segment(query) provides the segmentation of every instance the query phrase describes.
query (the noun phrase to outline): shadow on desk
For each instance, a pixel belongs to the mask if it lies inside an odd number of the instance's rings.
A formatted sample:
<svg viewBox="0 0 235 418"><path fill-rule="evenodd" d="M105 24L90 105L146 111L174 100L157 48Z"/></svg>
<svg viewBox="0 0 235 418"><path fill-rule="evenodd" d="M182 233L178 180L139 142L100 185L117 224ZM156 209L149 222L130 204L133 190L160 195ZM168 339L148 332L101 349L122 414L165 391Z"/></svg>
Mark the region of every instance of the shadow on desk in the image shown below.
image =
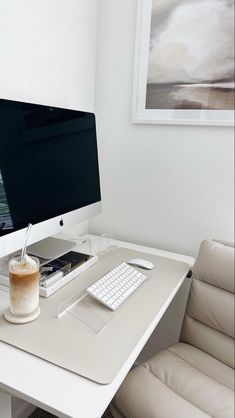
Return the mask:
<svg viewBox="0 0 235 418"><path fill-rule="evenodd" d="M37 409L28 417L31 418L58 418L57 416L45 411L39 408L35 408ZM107 409L104 413L101 418L113 418L113 417L108 407Z"/></svg>

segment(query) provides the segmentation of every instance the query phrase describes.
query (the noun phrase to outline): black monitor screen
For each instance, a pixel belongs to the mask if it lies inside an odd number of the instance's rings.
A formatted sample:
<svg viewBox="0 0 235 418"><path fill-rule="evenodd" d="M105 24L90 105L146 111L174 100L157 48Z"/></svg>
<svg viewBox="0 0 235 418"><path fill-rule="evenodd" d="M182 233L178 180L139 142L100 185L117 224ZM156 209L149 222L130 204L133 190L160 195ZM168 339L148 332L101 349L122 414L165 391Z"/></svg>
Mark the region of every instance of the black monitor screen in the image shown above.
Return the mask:
<svg viewBox="0 0 235 418"><path fill-rule="evenodd" d="M88 205L101 200L97 149L95 115L91 113L0 99L0 235L1 235L26 227L28 223L34 224Z"/></svg>

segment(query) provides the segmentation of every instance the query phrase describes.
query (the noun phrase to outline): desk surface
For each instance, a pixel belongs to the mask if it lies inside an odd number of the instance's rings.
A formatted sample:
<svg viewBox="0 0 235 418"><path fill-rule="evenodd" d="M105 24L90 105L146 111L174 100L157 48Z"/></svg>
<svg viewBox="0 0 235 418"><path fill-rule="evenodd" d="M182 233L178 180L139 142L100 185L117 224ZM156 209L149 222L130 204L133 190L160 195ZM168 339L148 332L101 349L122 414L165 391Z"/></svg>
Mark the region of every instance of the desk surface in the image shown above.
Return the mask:
<svg viewBox="0 0 235 418"><path fill-rule="evenodd" d="M154 319L149 325L111 384L105 385L100 385L75 374L67 371L7 344L0 342L0 388L10 393L47 410L61 417L86 418L96 418L100 417L106 408L151 334L158 323L183 282L184 276L179 281L177 285L172 288L172 293ZM136 245L124 242L116 241L115 243L120 246L151 254L172 258L188 263L191 267L195 260L191 257ZM4 311L8 305L8 295L5 291L0 291L0 312ZM93 248L97 246L97 237L89 235L85 235L91 239Z"/></svg>

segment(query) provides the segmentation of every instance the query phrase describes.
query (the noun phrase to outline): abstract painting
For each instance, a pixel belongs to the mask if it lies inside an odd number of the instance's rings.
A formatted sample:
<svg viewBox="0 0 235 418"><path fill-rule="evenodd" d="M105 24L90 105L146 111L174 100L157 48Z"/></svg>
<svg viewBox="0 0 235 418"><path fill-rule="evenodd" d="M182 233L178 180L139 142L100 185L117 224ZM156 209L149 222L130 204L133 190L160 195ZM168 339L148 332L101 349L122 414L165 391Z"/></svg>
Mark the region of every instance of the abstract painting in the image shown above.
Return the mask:
<svg viewBox="0 0 235 418"><path fill-rule="evenodd" d="M200 124L231 125L233 121L234 99L234 0L139 0L139 13L137 25L137 38L133 106L133 116L134 122L189 124Z"/></svg>

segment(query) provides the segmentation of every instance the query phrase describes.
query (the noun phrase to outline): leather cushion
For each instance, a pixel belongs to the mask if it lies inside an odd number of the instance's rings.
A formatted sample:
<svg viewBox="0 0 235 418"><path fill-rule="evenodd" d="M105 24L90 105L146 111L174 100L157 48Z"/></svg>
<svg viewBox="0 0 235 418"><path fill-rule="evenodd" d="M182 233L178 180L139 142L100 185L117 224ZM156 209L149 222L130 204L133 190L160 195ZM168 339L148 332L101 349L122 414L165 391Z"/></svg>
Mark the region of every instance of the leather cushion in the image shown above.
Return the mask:
<svg viewBox="0 0 235 418"><path fill-rule="evenodd" d="M190 302L188 306L187 313L190 317L215 329L233 338L234 338L234 294L225 290L197 280L193 280L192 283L190 293Z"/></svg>
<svg viewBox="0 0 235 418"><path fill-rule="evenodd" d="M234 339L198 321L193 319L186 315L184 319L180 341L188 343L210 355L219 360L230 367L234 368Z"/></svg>
<svg viewBox="0 0 235 418"><path fill-rule="evenodd" d="M117 408L125 418L205 418L209 418L209 415L197 408L170 389L150 372L146 367L140 366L130 372L115 396L114 403ZM120 414L113 417L120 417Z"/></svg>
<svg viewBox="0 0 235 418"><path fill-rule="evenodd" d="M128 375L115 397L115 404L125 417L140 418L167 418L171 417L178 418L197 418L202 417L229 418L233 418L233 391L228 387L231 383L230 378L225 376L220 379L218 377L223 369L222 374L226 375L229 369L224 369L224 365L214 359L209 359L209 366L203 371L203 364L206 360L201 352L193 347L187 348L187 344L177 344L161 352L145 363L131 371ZM217 369L217 372L211 369ZM221 380L227 385L221 383Z"/></svg>
<svg viewBox="0 0 235 418"><path fill-rule="evenodd" d="M197 279L211 284L226 290L230 292L234 293L234 247L223 243L210 240L204 240L201 244L199 251L199 253L193 268L193 277Z"/></svg>
<svg viewBox="0 0 235 418"><path fill-rule="evenodd" d="M213 379L226 386L232 390L234 390L234 370L222 362L218 360L204 352L194 347L189 344L182 343L178 343L168 348L168 350L174 353L190 364L194 367L198 369Z"/></svg>

